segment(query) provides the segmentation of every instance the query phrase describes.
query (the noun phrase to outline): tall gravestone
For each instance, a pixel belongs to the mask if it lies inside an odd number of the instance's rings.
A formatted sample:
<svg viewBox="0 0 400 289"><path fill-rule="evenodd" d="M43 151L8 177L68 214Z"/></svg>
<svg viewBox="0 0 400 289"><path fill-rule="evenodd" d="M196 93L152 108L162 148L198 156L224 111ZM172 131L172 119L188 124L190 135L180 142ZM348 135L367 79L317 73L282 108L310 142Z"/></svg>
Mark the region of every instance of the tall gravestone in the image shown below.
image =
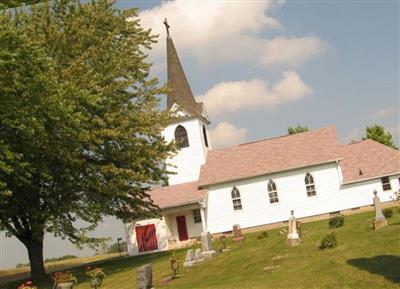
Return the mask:
<svg viewBox="0 0 400 289"><path fill-rule="evenodd" d="M208 232L203 232L201 233L202 251L203 251L202 254L205 259L209 259L213 257L216 253L215 250L213 250L211 234Z"/></svg>
<svg viewBox="0 0 400 289"><path fill-rule="evenodd" d="M291 214L288 223L288 227L287 244L292 247L300 244L300 241L299 236L297 232L296 219L294 215L294 211L292 209Z"/></svg>
<svg viewBox="0 0 400 289"><path fill-rule="evenodd" d="M233 224L233 237L232 241L235 242L240 242L245 240L245 238L242 234L241 229L239 224L235 224L234 226Z"/></svg>
<svg viewBox="0 0 400 289"><path fill-rule="evenodd" d="M187 267L192 267L196 261L195 260L195 255L193 249L189 249L187 252L185 260L183 265L185 269Z"/></svg>
<svg viewBox="0 0 400 289"><path fill-rule="evenodd" d="M374 196L373 200L375 211L375 217L373 226L375 230L387 226L387 222L382 212L382 208L381 204L380 199L377 194L377 192L378 191L374 190Z"/></svg>
<svg viewBox="0 0 400 289"><path fill-rule="evenodd" d="M152 266L151 264L148 264L138 267L137 272L137 289L150 289L154 288L152 284Z"/></svg>
<svg viewBox="0 0 400 289"><path fill-rule="evenodd" d="M202 252L200 248L197 248L195 251L194 255L194 259L196 262L203 261L203 257Z"/></svg>

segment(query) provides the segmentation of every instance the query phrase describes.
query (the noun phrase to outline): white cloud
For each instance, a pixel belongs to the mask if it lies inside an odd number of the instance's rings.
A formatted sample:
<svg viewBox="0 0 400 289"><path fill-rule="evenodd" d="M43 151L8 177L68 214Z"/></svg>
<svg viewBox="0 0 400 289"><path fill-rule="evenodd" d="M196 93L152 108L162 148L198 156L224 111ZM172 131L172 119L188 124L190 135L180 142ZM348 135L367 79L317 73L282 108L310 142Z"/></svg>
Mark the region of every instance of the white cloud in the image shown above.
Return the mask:
<svg viewBox="0 0 400 289"><path fill-rule="evenodd" d="M244 62L260 63L265 65L286 64L293 66L299 64L312 57L321 53L326 48L326 43L314 36L310 36L297 38L293 37L286 38L280 37L270 40L263 38L260 34L268 29L280 29L281 25L278 20L267 15L271 8L282 5L283 1L220 1L216 2L208 1L204 2L194 1L167 1L151 9L142 11L139 15L143 27L152 29L153 33L160 35L158 43L150 54L154 62L164 61L165 55L165 40L166 32L162 21L167 18L170 25L171 34L181 55L190 54L203 64L215 64L227 62Z"/></svg>
<svg viewBox="0 0 400 289"><path fill-rule="evenodd" d="M311 58L319 55L325 51L327 47L327 43L323 41L318 38L311 36L299 38L297 37L291 37L287 38L283 37L277 37L265 43L264 52L262 58L263 63L268 66L280 64L284 64L288 65L292 67L296 66L302 63Z"/></svg>
<svg viewBox="0 0 400 289"><path fill-rule="evenodd" d="M390 127L386 130L389 131L392 135L394 141L398 143L400 142L400 125L396 125L398 126Z"/></svg>
<svg viewBox="0 0 400 289"><path fill-rule="evenodd" d="M218 83L203 95L196 98L204 102L208 112L212 115L220 113L250 110L259 110L272 108L280 104L300 99L312 93L312 89L304 83L296 72L292 71L284 72L281 80L271 87L268 83L260 79L254 79L247 81L225 82Z"/></svg>
<svg viewBox="0 0 400 289"><path fill-rule="evenodd" d="M227 122L220 122L215 128L210 131L211 140L212 142L213 148L219 148L226 147L238 144L244 142L246 138L247 134L247 130L242 128L237 128L233 125Z"/></svg>
<svg viewBox="0 0 400 289"><path fill-rule="evenodd" d="M375 119L379 119L385 117L394 113L399 109L395 107L390 107L382 109L381 109L375 112L370 116Z"/></svg>

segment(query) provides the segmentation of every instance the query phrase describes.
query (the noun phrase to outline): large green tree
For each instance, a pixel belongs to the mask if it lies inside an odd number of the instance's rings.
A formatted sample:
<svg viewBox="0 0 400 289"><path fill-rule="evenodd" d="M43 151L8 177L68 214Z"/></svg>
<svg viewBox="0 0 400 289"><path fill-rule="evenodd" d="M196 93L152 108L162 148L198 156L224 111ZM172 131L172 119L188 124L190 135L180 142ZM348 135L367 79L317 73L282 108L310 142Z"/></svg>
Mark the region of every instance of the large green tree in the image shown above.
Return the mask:
<svg viewBox="0 0 400 289"><path fill-rule="evenodd" d="M107 0L96 0L82 5L78 1L57 0L32 6L29 12L21 9L16 13L4 10L0 14L0 228L19 239L27 248L31 267L31 276L36 281L46 276L43 261L43 240L46 232L68 239L78 245L96 241L86 235L102 220L103 215L111 215L125 221L154 215L158 209L147 196L149 186L165 181L164 161L174 149L172 144L167 144L161 134L170 116L165 112L159 112L157 95L165 93L164 88L159 86L157 80L149 77L150 64L146 62L146 52L156 40L150 31L141 28L136 10L116 11ZM86 228L76 227L77 220L82 220L89 224Z"/></svg>
<svg viewBox="0 0 400 289"><path fill-rule="evenodd" d="M1 0L0 3L0 10L3 9L13 8L21 6L34 4L45 1L46 0Z"/></svg>
<svg viewBox="0 0 400 289"><path fill-rule="evenodd" d="M374 126L367 127L365 137L363 137L364 141L366 139L371 139L380 143L391 147L397 149L397 148L393 142L392 136L390 132L386 132L383 126L377 125L372 125Z"/></svg>

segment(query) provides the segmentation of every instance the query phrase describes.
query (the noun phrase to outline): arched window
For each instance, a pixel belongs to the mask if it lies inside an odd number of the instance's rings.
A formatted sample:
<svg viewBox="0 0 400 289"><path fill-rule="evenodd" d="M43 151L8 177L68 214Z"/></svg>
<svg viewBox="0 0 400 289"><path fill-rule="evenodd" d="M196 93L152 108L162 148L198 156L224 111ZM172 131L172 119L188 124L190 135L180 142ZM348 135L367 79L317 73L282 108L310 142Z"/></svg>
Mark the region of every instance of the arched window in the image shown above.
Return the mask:
<svg viewBox="0 0 400 289"><path fill-rule="evenodd" d="M316 194L315 185L314 180L311 174L309 173L307 173L305 177L305 184L308 197L315 196Z"/></svg>
<svg viewBox="0 0 400 289"><path fill-rule="evenodd" d="M205 145L207 148L208 146L208 142L206 129L204 125L203 126L202 131L203 129L203 134Z"/></svg>
<svg viewBox="0 0 400 289"><path fill-rule="evenodd" d="M185 128L182 126L180 125L176 127L175 132L175 141L178 147L181 148L189 147L189 144L187 132Z"/></svg>
<svg viewBox="0 0 400 289"><path fill-rule="evenodd" d="M233 205L234 210L240 210L242 209L241 198L239 190L235 187L232 188L231 194Z"/></svg>
<svg viewBox="0 0 400 289"><path fill-rule="evenodd" d="M275 184L271 179L268 184L268 188L269 200L271 204L274 203L278 203L279 201L278 195L277 193L277 189Z"/></svg>

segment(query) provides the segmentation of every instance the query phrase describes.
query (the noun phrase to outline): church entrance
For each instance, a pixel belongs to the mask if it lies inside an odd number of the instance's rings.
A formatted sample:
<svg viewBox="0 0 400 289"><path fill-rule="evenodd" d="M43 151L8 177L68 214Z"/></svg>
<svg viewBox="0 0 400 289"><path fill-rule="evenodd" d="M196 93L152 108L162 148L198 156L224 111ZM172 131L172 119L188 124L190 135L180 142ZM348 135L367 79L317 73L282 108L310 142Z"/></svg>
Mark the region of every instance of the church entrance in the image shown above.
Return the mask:
<svg viewBox="0 0 400 289"><path fill-rule="evenodd" d="M177 225L178 230L179 240L182 241L188 240L188 234L187 229L185 216L184 215L182 216L178 216L176 217Z"/></svg>
<svg viewBox="0 0 400 289"><path fill-rule="evenodd" d="M138 247L139 254L140 253L149 251L153 251L158 249L157 239L155 226L154 224L150 224L148 225L138 226L135 228Z"/></svg>

